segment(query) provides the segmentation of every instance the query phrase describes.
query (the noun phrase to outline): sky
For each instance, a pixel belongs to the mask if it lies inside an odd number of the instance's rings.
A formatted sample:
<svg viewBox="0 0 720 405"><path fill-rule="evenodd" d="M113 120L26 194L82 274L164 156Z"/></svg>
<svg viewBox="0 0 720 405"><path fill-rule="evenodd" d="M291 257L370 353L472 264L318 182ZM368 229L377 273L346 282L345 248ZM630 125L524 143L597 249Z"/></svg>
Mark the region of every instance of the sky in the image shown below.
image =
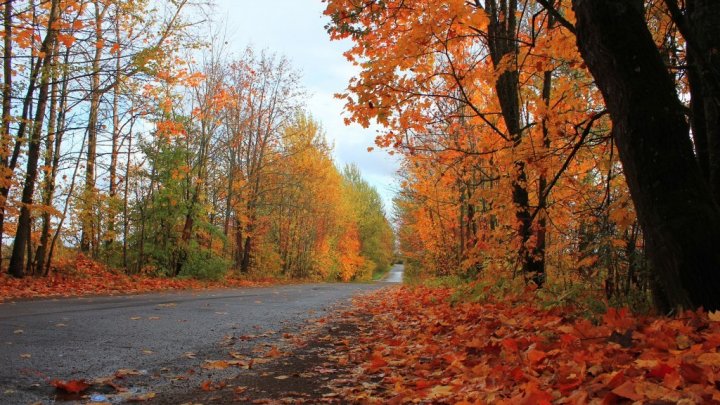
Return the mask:
<svg viewBox="0 0 720 405"><path fill-rule="evenodd" d="M359 125L344 126L343 102L334 98L334 94L344 92L351 77L359 71L342 55L352 44L348 41L331 41L324 27L329 20L323 16L324 4L319 0L215 0L215 18L219 24L227 24L228 51L239 55L248 44L257 50L266 49L288 58L294 67L302 73L302 82L308 93L307 108L314 118L321 123L330 142L334 144L334 158L339 168L350 163L357 164L366 180L377 189L383 199L387 213L392 212L392 199L397 188L395 177L399 164L399 160L378 149L368 153L367 148L373 146L376 133L375 129L364 129Z"/></svg>

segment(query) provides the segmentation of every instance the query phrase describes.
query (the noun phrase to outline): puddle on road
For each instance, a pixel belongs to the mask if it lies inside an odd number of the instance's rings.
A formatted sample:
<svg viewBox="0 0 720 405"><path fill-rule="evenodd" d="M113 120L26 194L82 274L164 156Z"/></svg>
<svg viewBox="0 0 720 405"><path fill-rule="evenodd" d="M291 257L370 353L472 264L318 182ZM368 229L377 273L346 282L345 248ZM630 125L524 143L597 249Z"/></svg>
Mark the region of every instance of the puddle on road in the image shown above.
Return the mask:
<svg viewBox="0 0 720 405"><path fill-rule="evenodd" d="M125 391L119 392L111 386L94 386L89 390L82 393L70 393L59 390L56 390L49 400L64 403L68 405L75 404L83 404L89 401L93 403L104 404L123 404L129 402L143 402L151 399L156 396L154 392L150 392L147 388L139 387L127 387Z"/></svg>

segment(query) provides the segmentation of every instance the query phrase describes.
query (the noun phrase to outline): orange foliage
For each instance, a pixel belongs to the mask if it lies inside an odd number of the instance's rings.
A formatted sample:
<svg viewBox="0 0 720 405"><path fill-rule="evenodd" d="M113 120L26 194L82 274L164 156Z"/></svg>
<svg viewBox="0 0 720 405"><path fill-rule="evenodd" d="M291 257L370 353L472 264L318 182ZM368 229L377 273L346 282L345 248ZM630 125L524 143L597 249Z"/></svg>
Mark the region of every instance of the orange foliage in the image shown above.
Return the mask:
<svg viewBox="0 0 720 405"><path fill-rule="evenodd" d="M517 253L527 251L543 258L551 281L566 277L587 278L588 273L600 274L617 285L616 274L628 272L633 252L642 250L638 227L614 143L609 135L610 123L602 113L603 101L584 67L572 33L551 18L536 2L517 3L517 40L507 38L518 47L501 58L493 55L489 19L503 19L473 2L428 0L409 8L402 0L362 4L349 0L328 0L325 14L332 18L330 32L333 39L351 39L354 45L345 55L362 70L350 81L347 93L337 96L344 100L352 122L367 126L375 122L383 126L375 144L403 155L402 182L398 205L402 254L432 275L480 273L503 278L515 273L525 259ZM518 91L515 108L520 112L519 134L511 133L501 111L507 109L498 95L499 77L507 71L517 75ZM568 20L575 20L567 0L553 3ZM520 211L527 209L529 236L523 235ZM517 200L517 183L528 195L524 205ZM598 261L597 252L604 252L604 260Z"/></svg>
<svg viewBox="0 0 720 405"><path fill-rule="evenodd" d="M346 400L367 403L378 403L537 404L623 403L629 401L660 401L696 403L717 403L720 399L720 352L720 325L715 314L710 317L704 312L687 312L674 319L632 316L627 310L610 310L599 325L578 318L568 309L543 310L526 302L532 301L532 292L489 302L452 304L449 299L454 291L448 289L403 288L382 291L355 300L355 310L344 315L351 321L366 320L357 324L361 331L353 344L337 346L348 348L338 361L360 364L355 388L338 383ZM380 382L376 385L363 382L367 380Z"/></svg>

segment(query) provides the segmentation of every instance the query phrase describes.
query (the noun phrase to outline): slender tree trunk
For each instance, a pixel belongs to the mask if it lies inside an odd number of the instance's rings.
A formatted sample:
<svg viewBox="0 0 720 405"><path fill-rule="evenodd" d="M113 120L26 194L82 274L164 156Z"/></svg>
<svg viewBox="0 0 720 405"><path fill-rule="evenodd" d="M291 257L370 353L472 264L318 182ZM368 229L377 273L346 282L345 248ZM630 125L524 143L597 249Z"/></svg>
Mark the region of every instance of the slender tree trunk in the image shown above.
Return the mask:
<svg viewBox="0 0 720 405"><path fill-rule="evenodd" d="M642 1L612 0L573 0L577 23L577 42L582 55L604 97L614 125L613 131L628 184L646 240L646 251L653 266L654 278L654 294L661 309L703 307L708 310L720 310L720 210L695 158L683 107L678 98L673 80L666 68L645 22Z"/></svg>
<svg viewBox="0 0 720 405"><path fill-rule="evenodd" d="M7 199L11 189L14 172L22 150L22 146L30 117L33 104L33 97L35 92L37 80L42 71L42 59L35 60L32 55L30 58L31 73L23 103L23 107L15 141L12 153L8 161L6 156L4 160L6 164L4 168L4 173L2 173L2 181L0 185L0 236L4 231L4 220L5 216Z"/></svg>
<svg viewBox="0 0 720 405"><path fill-rule="evenodd" d="M113 91L112 114L112 123L113 129L111 143L111 158L109 170L109 195L110 207L108 215L107 226L109 236L106 238L106 248L110 249L115 239L115 231L116 213L115 198L117 194L117 174L118 152L118 145L120 137L120 127L119 106L120 92L121 70L121 62L122 54L119 48L115 57L115 85ZM120 44L120 17L118 12L115 23L115 33L116 41Z"/></svg>
<svg viewBox="0 0 720 405"><path fill-rule="evenodd" d="M533 249L532 253L534 261L543 263L542 272L537 274L533 280L538 286L542 286L544 275L544 266L546 253L547 237L547 190L548 184L546 172L542 172L539 177L538 192L539 199L538 206L539 214L537 215L536 236L536 243ZM544 72L542 96L546 109L549 110L552 86L552 71ZM548 153L551 145L547 121L545 117L542 122L543 146L544 153Z"/></svg>
<svg viewBox="0 0 720 405"><path fill-rule="evenodd" d="M71 179L70 184L64 204L63 211L49 247L47 262L45 270L45 274L49 274L51 264L54 253L55 247L66 218L74 192L80 167L81 159L76 159L75 165ZM80 149L77 153L81 156L84 151L85 142L87 134L86 133L82 140ZM61 111L65 112L67 108L62 108ZM63 90L63 94L66 94L66 90ZM57 152L55 156L59 156L59 152ZM61 121L64 122L65 118Z"/></svg>
<svg viewBox="0 0 720 405"><path fill-rule="evenodd" d="M59 15L59 0L52 0L47 34L42 44L40 54L44 56L42 65L46 66L41 74L40 87L35 117L32 127L29 148L25 183L22 194L22 202L12 254L9 265L9 272L15 277L23 277L25 273L25 253L30 243L31 229L31 213L35 183L37 178L41 136L46 106L48 102L49 82L51 75L50 71L53 55L54 44L57 34L57 29L55 25Z"/></svg>
<svg viewBox="0 0 720 405"><path fill-rule="evenodd" d="M519 257L525 277L531 280L540 288L544 284L545 276L544 250L537 246L531 248L527 245L533 234L532 220L527 182L526 163L524 157L520 156L515 159L512 183L512 199L515 206L515 212L518 225L518 236L520 243ZM510 56L514 64L518 53L516 12L517 8L517 0L493 0L485 2L490 22L488 28L488 45L494 66L498 68ZM495 85L503 116L506 126L515 150L520 150L524 136L524 132L521 128L519 89L519 73L516 67L511 67L500 74Z"/></svg>
<svg viewBox="0 0 720 405"><path fill-rule="evenodd" d="M92 71L90 89L90 103L88 121L87 154L84 199L84 205L81 236L81 251L87 253L98 248L92 243L96 238L97 229L99 225L96 216L97 192L95 188L95 169L97 153L97 143L99 119L99 110L101 98L100 79L100 64L102 56L102 48L101 44L103 40L102 24L107 8L102 9L100 4L97 0L94 2L95 8L95 19L96 47L92 65Z"/></svg>
<svg viewBox="0 0 720 405"><path fill-rule="evenodd" d="M248 273L250 269L252 252L252 246L253 240L251 236L246 236L244 242L243 251L241 265L240 269L242 273Z"/></svg>
<svg viewBox="0 0 720 405"><path fill-rule="evenodd" d="M533 249L532 255L534 260L538 262L542 262L542 270L533 281L540 287L544 281L544 271L546 254L547 236L547 210L548 198L547 191L548 183L546 170L539 174L538 195L538 209L540 211L537 217L536 236L536 244ZM544 71L543 78L542 97L545 108L548 114L550 110L552 90L553 71ZM548 155L551 144L547 116L542 119L542 131L543 153ZM554 29L554 19L551 13L547 17L547 31ZM554 7L555 0L550 0L551 7Z"/></svg>
<svg viewBox="0 0 720 405"><path fill-rule="evenodd" d="M13 0L6 0L3 15L4 36L3 69L3 78L4 80L2 92L3 101L2 106L2 119L0 137L0 164L3 170L8 169L9 157L9 152L11 141L10 129L12 109L12 51L13 47L12 34L12 26ZM8 196L4 193L0 193L0 268L2 268L2 241L4 230L5 199ZM9 177L4 174L0 176L3 188L10 188L4 183L9 181Z"/></svg>
<svg viewBox="0 0 720 405"><path fill-rule="evenodd" d="M128 259L127 254L128 248L129 226L129 203L128 199L129 189L129 184L132 149L132 124L128 138L128 147L126 161L126 166L124 184L123 207L123 266L128 272Z"/></svg>
<svg viewBox="0 0 720 405"><path fill-rule="evenodd" d="M44 178L42 196L42 203L44 207L42 218L42 222L40 243L37 250L36 259L35 274L40 275L44 273L45 267L46 254L50 237L50 230L52 217L50 211L53 202L55 183L55 177L57 169L56 162L60 161L55 155L55 151L60 152L56 146L56 139L61 139L58 134L59 120L61 116L58 112L58 92L59 88L58 81L58 62L59 42L55 40L53 65L49 67L51 71L50 77L52 81L50 93L50 111L48 121L47 137L45 141L44 166L45 164Z"/></svg>

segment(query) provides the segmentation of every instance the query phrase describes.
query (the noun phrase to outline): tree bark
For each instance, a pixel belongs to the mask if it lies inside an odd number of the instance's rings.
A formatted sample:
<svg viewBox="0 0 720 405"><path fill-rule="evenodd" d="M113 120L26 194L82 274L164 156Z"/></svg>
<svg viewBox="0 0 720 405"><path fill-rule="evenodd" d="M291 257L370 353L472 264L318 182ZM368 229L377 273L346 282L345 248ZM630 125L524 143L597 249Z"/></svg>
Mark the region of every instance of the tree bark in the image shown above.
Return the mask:
<svg viewBox="0 0 720 405"><path fill-rule="evenodd" d="M63 116L58 111L59 106L58 93L59 87L57 69L59 46L57 40L54 45L54 60L52 66L50 66L52 83L50 93L50 111L48 119L48 131L45 148L44 161L45 168L42 195L42 203L44 207L42 218L42 222L40 243L37 250L36 257L35 275L41 275L44 273L46 261L46 255L50 238L52 217L50 211L52 205L55 187L55 178L59 164L59 158L61 138L57 131L61 127L60 120ZM62 89L66 89L65 83ZM60 108L64 108L61 102Z"/></svg>
<svg viewBox="0 0 720 405"><path fill-rule="evenodd" d="M703 111L702 116L705 126L704 130L707 141L707 158L710 184L714 194L716 201L720 201L720 56L718 52L720 48L720 3L716 0L687 0L687 16L694 35L687 39L694 41L687 46L689 59L688 64L692 63L690 69L699 68L701 80L702 102Z"/></svg>
<svg viewBox="0 0 720 405"><path fill-rule="evenodd" d="M23 277L25 273L25 254L30 242L31 230L31 210L33 202L33 197L38 171L38 164L40 152L40 145L42 129L46 107L48 102L49 84L51 73L54 43L57 35L57 29L54 25L59 15L59 0L52 0L50 15L48 22L48 32L42 44L40 54L44 55L43 62L43 71L41 75L37 106L30 139L25 183L23 188L20 213L12 254L9 265L9 273L15 277Z"/></svg>
<svg viewBox="0 0 720 405"><path fill-rule="evenodd" d="M646 24L642 1L612 0L572 0L577 20L577 41L580 52L604 97L614 125L613 131L629 187L646 240L646 250L654 270L654 294L661 306L692 308L701 306L708 310L720 309L720 220L720 210L695 158L683 107L676 92L675 85L664 64Z"/></svg>
<svg viewBox="0 0 720 405"><path fill-rule="evenodd" d="M536 245L531 248L527 245L533 234L533 220L530 208L530 202L527 182L526 163L523 157L518 157L514 163L514 170L512 182L512 199L515 206L515 213L518 224L518 237L520 241L519 256L523 273L526 277L540 287L544 284L545 276L544 247ZM494 66L498 69L507 58L511 57L514 62L518 53L517 23L516 18L517 0L508 0L496 1L486 1L486 9L488 13L490 22L488 28L488 46ZM501 73L495 85L497 96L499 100L504 120L514 148L518 151L522 143L524 134L521 128L519 89L519 73L516 67L510 67Z"/></svg>
<svg viewBox="0 0 720 405"><path fill-rule="evenodd" d="M3 78L4 80L2 92L3 101L2 106L2 130L0 133L0 166L4 169L8 166L9 150L11 142L10 135L10 128L12 109L12 51L13 47L12 34L12 24L13 0L6 0L3 15L4 36L3 69ZM4 227L4 217L5 197L4 192L0 198L0 231L0 247L2 246L2 242ZM4 182L9 180L4 174L0 179ZM2 267L2 249L0 249L0 267Z"/></svg>
<svg viewBox="0 0 720 405"><path fill-rule="evenodd" d="M102 52L101 44L103 40L102 24L108 7L102 8L98 0L94 1L95 9L96 48L92 64L92 69L90 93L90 102L87 133L87 155L84 198L85 207L82 214L81 251L87 253L93 250L93 256L97 248L95 242L98 224L95 215L96 198L95 181L95 167L97 152L97 142L99 119L99 110L101 98L100 79Z"/></svg>

